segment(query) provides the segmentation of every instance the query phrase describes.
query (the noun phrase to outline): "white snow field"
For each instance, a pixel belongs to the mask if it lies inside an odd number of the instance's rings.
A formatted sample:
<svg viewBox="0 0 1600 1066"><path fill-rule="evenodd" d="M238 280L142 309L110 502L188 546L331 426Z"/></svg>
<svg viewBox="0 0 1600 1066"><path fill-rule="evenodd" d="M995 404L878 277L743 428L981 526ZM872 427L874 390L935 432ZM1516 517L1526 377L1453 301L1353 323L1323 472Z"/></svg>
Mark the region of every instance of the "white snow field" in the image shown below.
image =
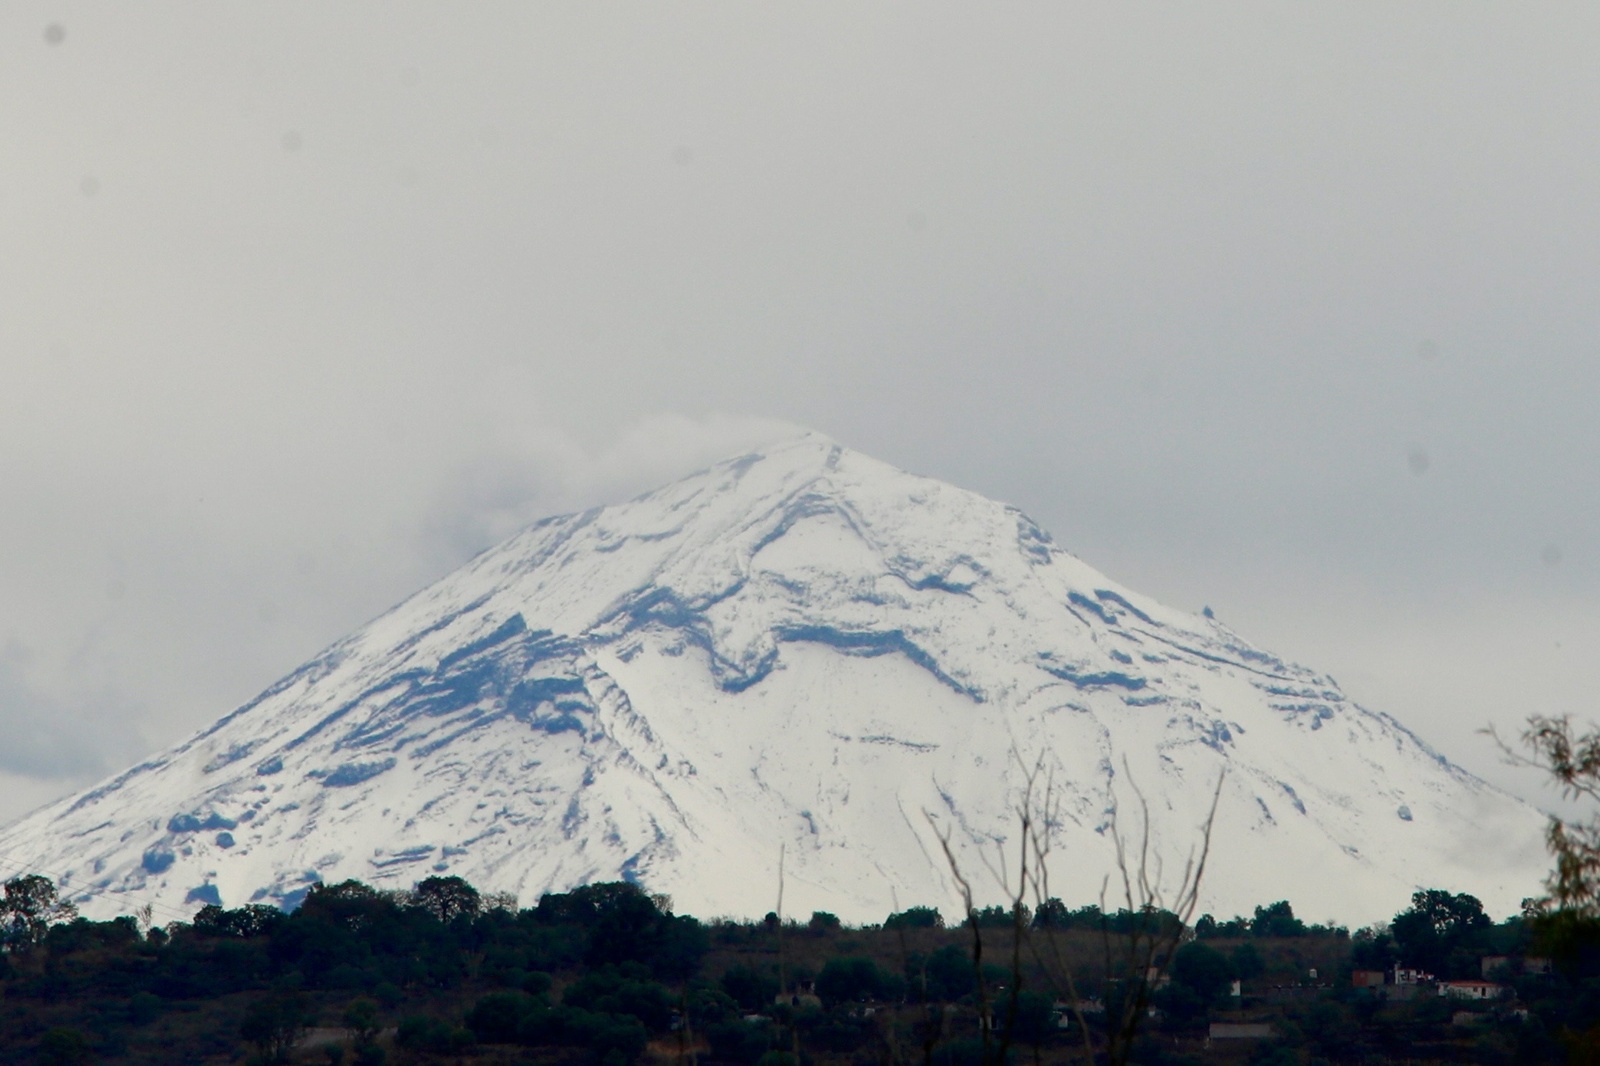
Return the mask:
<svg viewBox="0 0 1600 1066"><path fill-rule="evenodd" d="M1116 583L1061 549L1020 511L808 436L721 464L627 503L545 520L493 548L340 642L210 728L97 787L44 808L0 831L0 856L55 876L90 916L110 916L150 899L165 913L262 901L292 906L312 882L352 878L394 888L446 871L524 901L594 880L631 878L697 916L758 916L777 906L781 849L785 914L827 910L859 923L917 903L960 913L933 826L948 830L984 904L1004 898L988 867L1016 850L1016 809L1025 768L1042 760L1061 806L1052 831L1052 892L1072 905L1096 901L1114 860L1107 813L1120 801L1124 827L1134 825L1129 775L1148 797L1168 883L1182 870L1220 774L1226 774L1201 904L1221 916L1286 897L1305 919L1363 923L1395 914L1418 886L1473 892L1499 917L1536 892L1546 868L1542 814L1451 764L1393 719L1352 704L1331 679L1258 650L1215 620L1172 610Z"/></svg>

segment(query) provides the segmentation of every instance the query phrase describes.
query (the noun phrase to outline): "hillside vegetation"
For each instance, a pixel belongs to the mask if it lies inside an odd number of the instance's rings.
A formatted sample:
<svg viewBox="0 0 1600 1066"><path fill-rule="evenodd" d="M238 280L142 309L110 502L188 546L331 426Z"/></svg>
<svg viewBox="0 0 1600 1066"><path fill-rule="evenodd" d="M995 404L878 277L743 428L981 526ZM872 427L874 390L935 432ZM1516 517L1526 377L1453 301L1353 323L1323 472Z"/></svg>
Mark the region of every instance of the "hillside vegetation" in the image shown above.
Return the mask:
<svg viewBox="0 0 1600 1066"><path fill-rule="evenodd" d="M47 880L33 876L7 884L5 953L0 956L0 1063L531 1063L612 1066L651 1061L764 1066L804 1064L1066 1062L1105 1050L1104 1026L1121 996L1148 995L1152 1006L1131 1060L1144 1063L1217 1062L1560 1062L1600 1045L1600 972L1581 937L1565 936L1562 965L1550 973L1508 977L1502 998L1463 1007L1432 993L1398 1001L1352 986L1351 970L1425 966L1438 978L1480 976L1483 955L1519 958L1539 949L1540 921L1530 916L1493 925L1471 897L1422 892L1386 929L1358 931L1303 925L1281 901L1235 919L1201 918L1153 973L1118 973L1116 945L1133 933L1176 920L1164 911L1110 913L1048 901L1035 913L990 907L947 929L936 909L916 906L859 929L820 912L806 921L701 921L627 883L594 884L520 909L509 899L485 898L459 878L429 878L407 893L382 892L357 882L314 887L298 910L205 907L189 922L154 928L132 916L99 923L73 917ZM1270 1040L1208 1040L1211 1022L1269 1022ZM1070 975L1077 999L1058 985Z"/></svg>

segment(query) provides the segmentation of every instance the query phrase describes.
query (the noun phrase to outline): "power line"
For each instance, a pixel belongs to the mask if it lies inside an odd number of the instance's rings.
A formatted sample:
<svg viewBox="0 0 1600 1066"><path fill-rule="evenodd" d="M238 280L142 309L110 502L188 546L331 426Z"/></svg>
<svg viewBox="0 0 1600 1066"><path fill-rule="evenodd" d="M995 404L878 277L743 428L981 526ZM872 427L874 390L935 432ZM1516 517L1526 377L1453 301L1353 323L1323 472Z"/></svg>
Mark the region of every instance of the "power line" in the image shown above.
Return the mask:
<svg viewBox="0 0 1600 1066"><path fill-rule="evenodd" d="M187 922L191 920L192 915L153 900L106 888L91 887L81 892L62 893L74 897L101 897L133 905L135 912L148 906L153 913L158 911L176 921ZM63 874L46 870L35 863L25 861L13 855L0 853L0 864L16 867L16 877L32 873L47 877L60 888L66 880Z"/></svg>
<svg viewBox="0 0 1600 1066"><path fill-rule="evenodd" d="M158 913L172 921L188 922L193 918L191 914L151 899L107 888L91 886L79 891L69 891L61 893L70 900L99 897L117 902L130 909L126 916L136 916L140 910L149 907L152 915ZM35 873L48 877L58 885L62 884L62 878L31 864L20 864L17 874Z"/></svg>

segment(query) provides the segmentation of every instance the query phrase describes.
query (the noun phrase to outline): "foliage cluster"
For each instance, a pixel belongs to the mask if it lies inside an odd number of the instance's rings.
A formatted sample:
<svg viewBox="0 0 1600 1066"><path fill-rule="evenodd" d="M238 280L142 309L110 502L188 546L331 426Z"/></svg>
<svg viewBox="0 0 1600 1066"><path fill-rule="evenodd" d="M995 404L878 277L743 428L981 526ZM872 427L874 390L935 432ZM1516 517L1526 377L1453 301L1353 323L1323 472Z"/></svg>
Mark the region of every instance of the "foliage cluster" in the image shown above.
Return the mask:
<svg viewBox="0 0 1600 1066"><path fill-rule="evenodd" d="M1208 914L1201 916L1195 923L1195 935L1200 939L1219 938L1237 938L1249 936L1279 938L1308 936L1342 936L1348 932L1343 926L1308 924L1296 917L1289 901L1278 901L1267 905L1255 907L1253 917L1236 916L1227 920L1219 920Z"/></svg>
<svg viewBox="0 0 1600 1066"><path fill-rule="evenodd" d="M17 913L56 915L42 927L20 921L0 958L0 1064L203 1061L393 1063L538 1061L549 1066L622 1066L655 1058L735 1066L799 1066L896 1061L975 1066L996 1046L1040 1063L1069 1060L1083 1049L1071 1029L1079 1023L1027 956L1041 930L1051 933L1078 982L1091 1028L1129 994L1128 977L1104 969L1100 939L1172 921L1168 913L1058 908L1052 899L1020 921L1014 908L975 908L964 927L946 928L933 907L910 907L873 926L852 929L827 914L805 922L701 923L627 883L599 884L543 898L531 909L483 896L460 878L432 878L401 894L353 882L315 887L293 914L259 906L202 908L191 922L145 931L132 917L93 923L56 906L53 885L16 884ZM1481 1006L1483 1024L1463 1032L1437 997L1390 1005L1349 987L1348 971L1382 960L1435 968L1441 976L1474 975L1482 953L1520 955L1546 950L1554 919L1531 914L1493 924L1473 897L1428 889L1384 927L1355 934L1300 924L1286 902L1264 905L1246 927L1187 936L1165 965L1170 980L1149 997L1156 1011L1136 1062L1212 1061L1204 1047L1205 1026L1216 1019L1271 1016L1281 1035L1272 1047L1299 1062L1467 1061L1553 1063L1600 1033L1600 966L1510 978L1528 1015L1517 1019L1496 1003ZM312 1026L339 1036L324 1048L305 1045ZM987 955L974 958L972 929L982 932ZM1005 1040L977 1040L983 1025Z"/></svg>

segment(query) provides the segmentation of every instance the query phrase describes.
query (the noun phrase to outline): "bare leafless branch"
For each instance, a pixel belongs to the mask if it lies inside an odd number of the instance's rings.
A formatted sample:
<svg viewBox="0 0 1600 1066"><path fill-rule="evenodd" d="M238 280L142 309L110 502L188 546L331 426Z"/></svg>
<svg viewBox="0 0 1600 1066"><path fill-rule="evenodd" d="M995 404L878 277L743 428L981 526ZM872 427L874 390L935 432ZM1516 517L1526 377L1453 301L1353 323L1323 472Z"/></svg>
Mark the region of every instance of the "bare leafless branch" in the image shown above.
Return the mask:
<svg viewBox="0 0 1600 1066"><path fill-rule="evenodd" d="M1123 771L1139 813L1136 840L1123 831L1119 808L1114 802L1107 814L1127 929L1114 933L1107 908L1110 874L1100 889L1101 941L1105 979L1123 994L1107 998L1107 1059L1115 1066L1126 1064L1151 995L1195 916L1225 776L1220 774L1195 848L1190 851L1176 886L1168 886L1161 850L1155 847L1150 805L1125 762ZM985 1062L996 1049L1003 1063L1015 1026L1024 976L1023 947L1056 995L1066 999L1082 1037L1084 1062L1095 1063L1096 1051L1073 970L1062 950L1055 928L1029 925L1025 901L1031 893L1038 913L1055 898L1050 893L1051 830L1059 815L1053 779L1042 757L1030 766L1012 752L1023 772L1023 785L1015 811L1019 829L1014 882L1009 875L1003 842L997 842L994 860L980 850L980 860L1010 901L1012 918L1010 1008L997 1050L991 1040L988 992L982 971L983 939L971 883L961 867L952 841L953 829L944 829L929 815L950 872L959 889L973 939L973 955L983 1027Z"/></svg>

